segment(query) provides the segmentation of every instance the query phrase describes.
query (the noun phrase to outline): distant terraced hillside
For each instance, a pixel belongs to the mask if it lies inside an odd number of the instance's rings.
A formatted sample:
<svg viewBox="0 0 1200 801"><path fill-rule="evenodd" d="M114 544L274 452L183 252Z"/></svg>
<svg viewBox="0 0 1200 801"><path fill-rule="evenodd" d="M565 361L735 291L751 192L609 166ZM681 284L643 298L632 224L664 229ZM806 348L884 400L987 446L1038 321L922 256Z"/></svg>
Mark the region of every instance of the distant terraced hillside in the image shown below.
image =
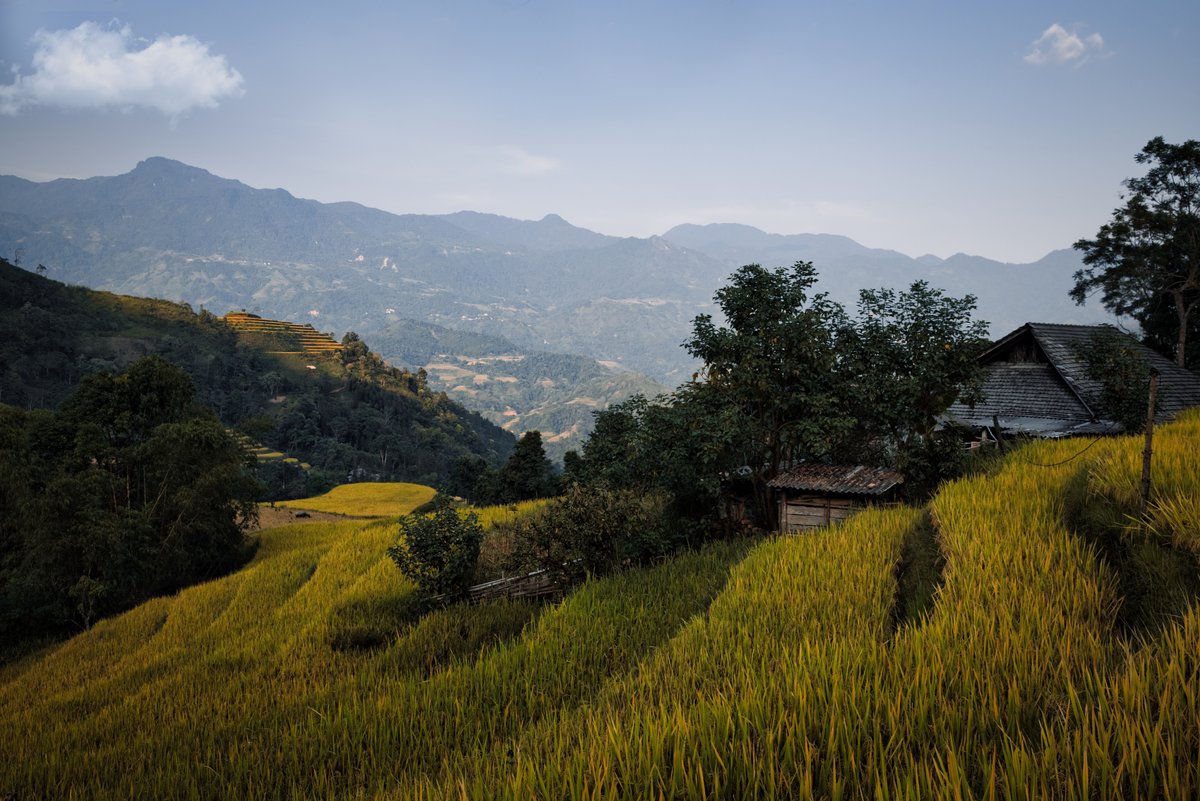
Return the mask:
<svg viewBox="0 0 1200 801"><path fill-rule="evenodd" d="M515 439L510 434L424 384L418 375L389 367L360 340L348 339L345 345L309 327L237 312L221 319L178 303L104 293L65 285L23 270L0 259L0 403L25 408L52 408L68 396L86 375L105 370L120 370L144 356L157 355L183 368L193 379L197 402L214 410L227 427L239 429L255 440L257 460L275 498L309 494L353 477L438 484L460 457L479 456L495 466L507 458ZM307 477L320 485L307 486Z"/></svg>
<svg viewBox="0 0 1200 801"><path fill-rule="evenodd" d="M449 397L481 413L488 420L515 434L540 430L548 457L559 461L568 449L578 449L592 430L593 413L638 393L651 397L668 390L664 385L613 362L601 362L582 356L524 349L503 338L463 332L413 320L394 319L384 328L369 335L382 356L393 363L426 370L430 387L446 392Z"/></svg>
<svg viewBox="0 0 1200 801"><path fill-rule="evenodd" d="M344 346L327 334L316 331L311 324L300 324L264 318L255 314L242 311L228 313L220 319L238 331L251 334L260 334L276 339L294 349L268 351L281 354L326 353L341 351Z"/></svg>

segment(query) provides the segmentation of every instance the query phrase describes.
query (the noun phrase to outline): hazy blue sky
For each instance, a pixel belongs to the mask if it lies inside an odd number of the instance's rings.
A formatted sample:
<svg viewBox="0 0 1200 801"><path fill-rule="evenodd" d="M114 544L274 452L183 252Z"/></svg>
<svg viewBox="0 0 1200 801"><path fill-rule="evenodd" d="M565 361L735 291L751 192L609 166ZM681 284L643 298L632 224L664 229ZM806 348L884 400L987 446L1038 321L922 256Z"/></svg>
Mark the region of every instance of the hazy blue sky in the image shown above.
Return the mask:
<svg viewBox="0 0 1200 801"><path fill-rule="evenodd" d="M1117 203L1121 180L1140 171L1132 157L1151 137L1200 138L1200 2L683 2L574 2L483 0L477 2L289 3L0 0L0 172L36 179L122 174L151 154L172 157L257 187L278 187L321 201L353 200L395 212L436 213L469 209L535 219L553 211L580 225L610 234L647 236L682 222L741 222L780 233L829 232L914 255L965 252L1024 262L1096 232Z"/></svg>

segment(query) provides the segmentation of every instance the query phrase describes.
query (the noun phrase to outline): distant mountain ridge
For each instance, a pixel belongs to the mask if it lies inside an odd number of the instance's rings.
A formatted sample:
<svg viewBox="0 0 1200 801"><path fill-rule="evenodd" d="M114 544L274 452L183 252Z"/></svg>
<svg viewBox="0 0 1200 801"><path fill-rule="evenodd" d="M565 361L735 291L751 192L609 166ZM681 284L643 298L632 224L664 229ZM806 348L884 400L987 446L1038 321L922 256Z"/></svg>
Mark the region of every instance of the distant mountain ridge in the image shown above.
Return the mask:
<svg viewBox="0 0 1200 801"><path fill-rule="evenodd" d="M979 297L979 314L998 336L1027 321L1096 322L1110 319L1097 306L1075 307L1066 294L1079 259L1072 251L1057 251L1030 265L1007 265L972 256L912 258L891 250L868 248L846 237L824 234L772 234L739 224L683 225L646 239L611 237L574 226L554 214L532 222L467 211L444 215L392 214L348 202L328 204L296 198L282 189L257 189L169 159L151 157L123 176L37 183L0 176L0 253L20 253L27 264L44 263L53 277L102 289L181 300L220 312L241 308L337 331L354 330L371 339L397 320L418 320L452 329L503 338L524 352L575 353L674 385L690 376L696 366L681 347L698 312L713 312L712 296L736 267L752 261L775 267L801 259L814 261L821 275L821 287L852 309L860 288L904 285L921 278L958 296L969 292Z"/></svg>
<svg viewBox="0 0 1200 801"><path fill-rule="evenodd" d="M745 263L758 263L769 266L784 265L800 260L814 262L820 273L819 287L853 312L860 289L884 286L903 288L920 279L955 296L974 295L978 298L977 317L989 322L992 336L1001 336L1029 321L1052 321L1064 323L1118 322L1096 303L1079 308L1069 298L1074 272L1083 265L1075 250L1057 250L1030 264L1010 264L960 253L943 260L928 254L915 259L893 250L868 248L846 237L822 234L779 235L767 233L746 225L716 224L700 226L682 225L668 231L663 238L723 262L732 270Z"/></svg>

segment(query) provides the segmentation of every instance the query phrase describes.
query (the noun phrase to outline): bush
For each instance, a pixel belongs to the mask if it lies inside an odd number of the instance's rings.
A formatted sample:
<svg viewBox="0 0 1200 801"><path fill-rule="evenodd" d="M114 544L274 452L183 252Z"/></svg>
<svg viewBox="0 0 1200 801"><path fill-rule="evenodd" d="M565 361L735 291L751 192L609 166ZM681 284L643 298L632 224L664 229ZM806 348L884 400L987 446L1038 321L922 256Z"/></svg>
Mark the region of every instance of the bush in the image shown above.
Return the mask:
<svg viewBox="0 0 1200 801"><path fill-rule="evenodd" d="M426 514L411 514L401 518L399 525L400 541L388 550L388 554L406 576L415 582L422 591L429 595L446 595L453 599L464 596L475 569L484 533L475 513L460 514L445 498L438 498L434 511Z"/></svg>
<svg viewBox="0 0 1200 801"><path fill-rule="evenodd" d="M588 573L603 574L627 567L647 564L672 552L683 543L664 522L664 500L657 496L647 496L631 490L616 490L573 485L559 498L552 501L539 513L517 523L514 560L520 568L545 568L558 575L561 581L570 582L581 578Z"/></svg>

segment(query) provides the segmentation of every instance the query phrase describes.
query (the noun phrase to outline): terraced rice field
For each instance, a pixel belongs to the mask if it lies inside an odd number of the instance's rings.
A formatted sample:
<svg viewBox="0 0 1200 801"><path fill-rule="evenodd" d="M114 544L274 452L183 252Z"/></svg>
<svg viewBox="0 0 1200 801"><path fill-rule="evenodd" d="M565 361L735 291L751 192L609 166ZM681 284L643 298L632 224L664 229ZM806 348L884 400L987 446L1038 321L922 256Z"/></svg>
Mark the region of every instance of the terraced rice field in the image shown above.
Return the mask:
<svg viewBox="0 0 1200 801"><path fill-rule="evenodd" d="M310 498L276 502L276 506L293 509L325 512L356 517L391 517L403 515L431 500L436 493L432 488L417 484L393 482L363 482L340 485L322 495Z"/></svg>
<svg viewBox="0 0 1200 801"><path fill-rule="evenodd" d="M1200 613L1195 603L1163 627L1135 637L1117 627L1119 570L1070 524L1069 489L1085 481L1089 510L1128 525L1121 535L1194 554L1196 516L1190 512L1200 492L1200 415L1160 430L1150 526L1128 520L1141 440L1113 439L1077 456L1084 442L1040 443L1014 452L997 474L947 484L927 510L871 510L830 531L765 541L716 544L654 567L589 582L557 604L494 603L406 617L413 590L383 554L395 533L388 521L302 525L265 531L259 555L240 573L144 605L0 674L0 792L22 797L319 798L1193 798L1200 786ZM934 605L918 618L897 622L897 561L928 513L947 561Z"/></svg>

